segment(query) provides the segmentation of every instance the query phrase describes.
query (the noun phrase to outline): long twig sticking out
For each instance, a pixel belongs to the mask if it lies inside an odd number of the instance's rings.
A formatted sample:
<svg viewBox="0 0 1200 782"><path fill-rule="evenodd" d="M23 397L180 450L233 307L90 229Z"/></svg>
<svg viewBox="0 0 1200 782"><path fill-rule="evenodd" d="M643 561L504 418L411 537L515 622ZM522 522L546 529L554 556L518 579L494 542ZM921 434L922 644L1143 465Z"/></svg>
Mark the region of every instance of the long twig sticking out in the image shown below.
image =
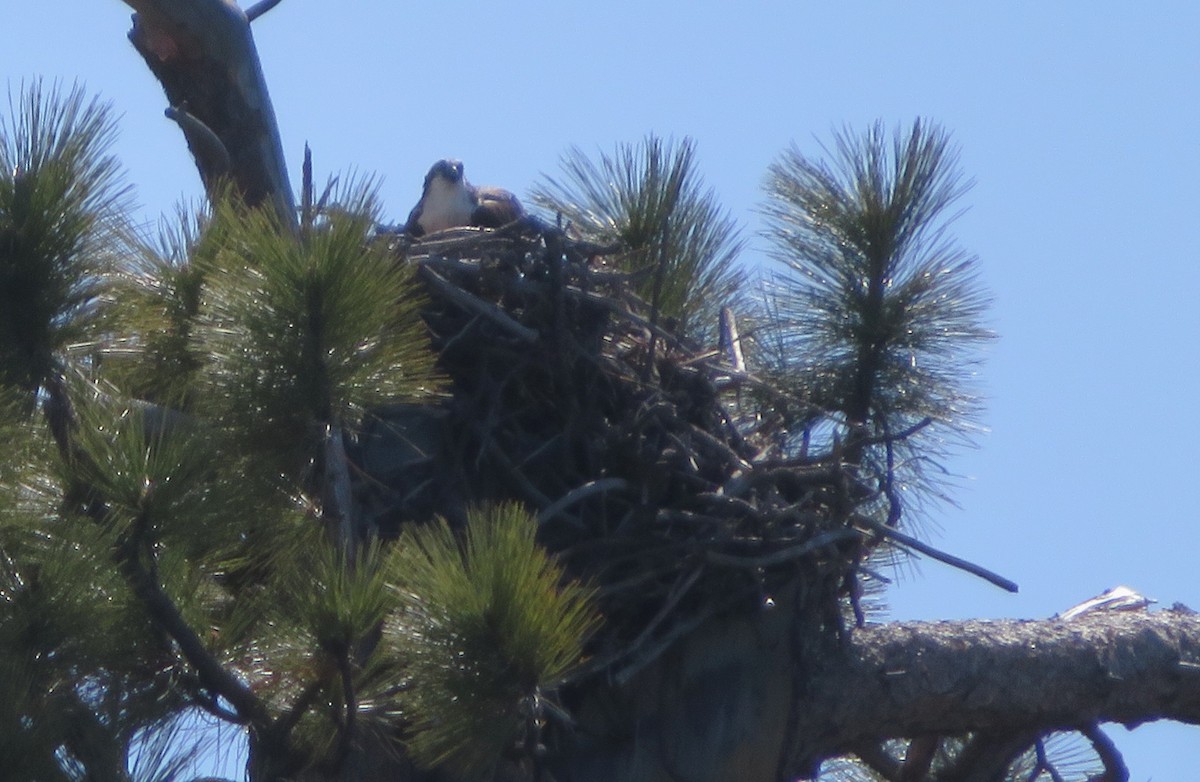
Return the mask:
<svg viewBox="0 0 1200 782"><path fill-rule="evenodd" d="M723 356L736 373L744 373L746 368L735 316L732 308L726 306L721 308L719 316L719 341Z"/></svg>
<svg viewBox="0 0 1200 782"><path fill-rule="evenodd" d="M915 538L862 515L855 515L854 522L921 554L977 576L1007 591L1015 593L1020 589L1016 583L981 566L935 548Z"/></svg>
<svg viewBox="0 0 1200 782"><path fill-rule="evenodd" d="M252 22L277 6L283 0L262 0L246 10L245 13L248 21Z"/></svg>
<svg viewBox="0 0 1200 782"><path fill-rule="evenodd" d="M307 141L304 146L304 153L302 167L302 177L300 219L301 237L307 237L312 228L314 219L313 202L313 178L311 149Z"/></svg>

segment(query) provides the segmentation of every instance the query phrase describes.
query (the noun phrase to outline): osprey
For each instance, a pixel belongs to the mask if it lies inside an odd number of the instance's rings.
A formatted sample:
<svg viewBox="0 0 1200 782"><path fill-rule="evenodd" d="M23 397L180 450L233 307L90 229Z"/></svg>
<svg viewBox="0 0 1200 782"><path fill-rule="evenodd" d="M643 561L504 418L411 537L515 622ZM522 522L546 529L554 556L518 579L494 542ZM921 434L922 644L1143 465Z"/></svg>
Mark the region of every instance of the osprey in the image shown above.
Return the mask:
<svg viewBox="0 0 1200 782"><path fill-rule="evenodd" d="M511 192L496 187L475 187L464 179L462 161L443 159L435 163L425 177L422 196L409 215L405 228L406 233L417 236L460 226L500 227L520 218L525 214L521 204Z"/></svg>

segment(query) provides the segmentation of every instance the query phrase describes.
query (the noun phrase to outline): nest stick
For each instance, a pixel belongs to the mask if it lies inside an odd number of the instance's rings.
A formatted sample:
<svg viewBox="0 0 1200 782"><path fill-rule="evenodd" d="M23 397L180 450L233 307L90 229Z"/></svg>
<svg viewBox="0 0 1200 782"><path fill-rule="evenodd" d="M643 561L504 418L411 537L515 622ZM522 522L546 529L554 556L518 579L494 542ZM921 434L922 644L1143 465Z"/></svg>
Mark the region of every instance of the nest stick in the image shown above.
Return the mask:
<svg viewBox="0 0 1200 782"><path fill-rule="evenodd" d="M482 300L459 288L451 283L427 266L423 266L423 271L430 284L449 300L469 311L481 315L495 323L523 342L532 344L536 342L539 336L537 331L519 323L494 304Z"/></svg>
<svg viewBox="0 0 1200 782"><path fill-rule="evenodd" d="M981 578L1009 592L1016 593L1019 588L1016 583L979 565L937 549L915 538L862 515L855 517L855 522L872 530L912 550Z"/></svg>
<svg viewBox="0 0 1200 782"><path fill-rule="evenodd" d="M820 534L805 543L758 556L743 556L723 553L718 551L705 551L705 561L713 564L754 570L781 564L806 556L816 550L840 541L856 538L858 533L848 529L837 529Z"/></svg>
<svg viewBox="0 0 1200 782"><path fill-rule="evenodd" d="M542 524L558 516L562 511L594 494L617 490L625 490L630 487L629 483L624 479L616 477L609 477L587 482L571 490L540 512L538 516L538 523ZM572 522L581 527L577 519L571 518Z"/></svg>

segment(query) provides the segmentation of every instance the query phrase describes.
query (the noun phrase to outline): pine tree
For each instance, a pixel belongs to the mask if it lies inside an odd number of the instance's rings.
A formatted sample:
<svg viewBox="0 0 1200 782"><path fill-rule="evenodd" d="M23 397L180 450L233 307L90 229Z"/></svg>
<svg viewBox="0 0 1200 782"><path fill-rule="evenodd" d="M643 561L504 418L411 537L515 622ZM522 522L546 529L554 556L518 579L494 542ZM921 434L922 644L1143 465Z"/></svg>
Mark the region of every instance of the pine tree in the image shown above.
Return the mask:
<svg viewBox="0 0 1200 782"><path fill-rule="evenodd" d="M546 218L494 230L458 229L415 241L387 232L368 182L315 192L308 173L295 210L245 17L228 3L161 4L132 37L165 87L208 189L209 204L168 224L157 243L129 231L107 110L78 91L23 87L0 131L0 428L11 454L0 466L0 714L0 759L17 779L183 780L169 744L179 716L197 710L246 731L252 781L381 779L785 779L815 776L823 760L833 778L906 780L1013 779L1127 772L1097 722L1200 718L1193 680L1200 626L1188 611L1095 613L1060 622L866 625L883 562L917 551L1011 588L1006 579L922 544L913 521L946 489L937 481L946 449L971 435L978 409L969 380L986 333L974 259L949 238L948 211L965 192L948 136L930 123L842 132L822 160L787 150L768 171L765 214L777 264L758 302L736 296L738 232L696 174L694 147L650 138L592 163L575 150L536 192ZM182 13L198 47L220 40L227 67L200 77L166 54ZM266 113L217 110L220 101L267 107Z"/></svg>

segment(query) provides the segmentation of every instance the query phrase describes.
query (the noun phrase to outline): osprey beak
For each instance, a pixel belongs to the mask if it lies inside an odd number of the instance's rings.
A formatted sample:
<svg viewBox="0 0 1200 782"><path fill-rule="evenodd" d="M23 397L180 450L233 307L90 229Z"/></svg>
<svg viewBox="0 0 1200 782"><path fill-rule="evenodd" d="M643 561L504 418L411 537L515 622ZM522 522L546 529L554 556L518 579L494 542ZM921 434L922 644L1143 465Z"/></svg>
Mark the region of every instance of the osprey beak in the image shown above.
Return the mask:
<svg viewBox="0 0 1200 782"><path fill-rule="evenodd" d="M430 183L436 178L442 178L452 182L457 182L462 180L463 176L463 165L461 161L450 159L443 159L438 161L432 166L425 179L425 188L427 189Z"/></svg>

